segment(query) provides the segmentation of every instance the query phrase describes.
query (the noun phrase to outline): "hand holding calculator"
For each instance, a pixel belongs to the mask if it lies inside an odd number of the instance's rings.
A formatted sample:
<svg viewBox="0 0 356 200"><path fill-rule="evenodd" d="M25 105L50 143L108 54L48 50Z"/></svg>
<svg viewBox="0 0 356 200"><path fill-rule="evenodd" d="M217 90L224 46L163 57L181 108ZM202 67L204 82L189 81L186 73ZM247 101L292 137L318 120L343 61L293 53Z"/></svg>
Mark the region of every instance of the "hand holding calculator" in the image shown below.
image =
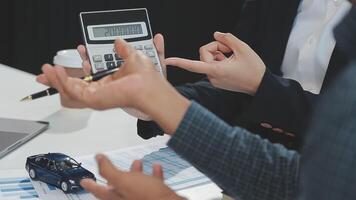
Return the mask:
<svg viewBox="0 0 356 200"><path fill-rule="evenodd" d="M143 8L141 9L115 10L111 11L106 11L84 12L80 14L80 16L85 43L90 62L92 66L92 72L94 73L115 68L120 67L123 61L115 51L114 46L114 41L119 37L126 40L128 42L137 50L141 51L146 55L151 58L153 63L155 64L156 70L162 74L162 69L155 46L154 47L153 38L147 11L147 10Z"/></svg>
<svg viewBox="0 0 356 200"><path fill-rule="evenodd" d="M158 55L156 48L153 41L153 36L148 15L147 9L143 8L138 9L132 9L120 10L104 11L84 12L80 13L80 17L84 39L85 44L87 49L87 53L92 67L92 73L97 73L102 71L109 70L120 67L124 61L120 57L114 49L114 41L119 37L126 40L128 42L137 50L141 51L152 60L155 66L155 69L163 75L162 67ZM149 120L151 118L137 110L126 107L125 111L131 115L144 120Z"/></svg>

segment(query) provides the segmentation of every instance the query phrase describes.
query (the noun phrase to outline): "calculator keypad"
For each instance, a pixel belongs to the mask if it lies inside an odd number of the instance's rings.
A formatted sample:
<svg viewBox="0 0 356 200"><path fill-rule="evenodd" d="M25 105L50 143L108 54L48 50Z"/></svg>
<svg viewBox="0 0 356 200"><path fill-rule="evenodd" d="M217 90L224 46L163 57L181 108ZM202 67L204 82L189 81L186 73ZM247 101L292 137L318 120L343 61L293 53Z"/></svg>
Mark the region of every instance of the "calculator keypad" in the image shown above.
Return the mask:
<svg viewBox="0 0 356 200"><path fill-rule="evenodd" d="M149 44L150 45L144 45L144 49L147 50L152 50L153 49L153 45Z"/></svg>
<svg viewBox="0 0 356 200"><path fill-rule="evenodd" d="M136 45L134 48L137 50L143 50L143 45Z"/></svg>
<svg viewBox="0 0 356 200"><path fill-rule="evenodd" d="M119 67L123 64L124 61L120 57L119 55L115 53L115 54L93 55L94 66L97 71L101 71L107 69L113 69ZM159 62L156 56L153 45L135 45L134 48L143 52L146 56L150 57L152 61L155 65L157 71L161 71L158 65Z"/></svg>
<svg viewBox="0 0 356 200"><path fill-rule="evenodd" d="M114 59L113 55L111 54L106 54L105 53L104 58L106 62L113 61Z"/></svg>

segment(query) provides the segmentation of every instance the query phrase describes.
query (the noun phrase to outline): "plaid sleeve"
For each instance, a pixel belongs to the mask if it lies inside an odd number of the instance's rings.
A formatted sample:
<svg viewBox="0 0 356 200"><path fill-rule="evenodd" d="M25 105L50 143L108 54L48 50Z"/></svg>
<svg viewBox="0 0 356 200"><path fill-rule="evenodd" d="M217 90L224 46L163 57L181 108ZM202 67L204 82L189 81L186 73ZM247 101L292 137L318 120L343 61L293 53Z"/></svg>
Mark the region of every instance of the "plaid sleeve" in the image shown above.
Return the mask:
<svg viewBox="0 0 356 200"><path fill-rule="evenodd" d="M293 151L289 151L281 145L276 145L262 139L258 136L238 127L232 127L195 102L192 103L176 132L167 144L184 158L209 177L230 195L237 199L263 199L268 200L289 199L294 197L297 187L299 160L299 154Z"/></svg>

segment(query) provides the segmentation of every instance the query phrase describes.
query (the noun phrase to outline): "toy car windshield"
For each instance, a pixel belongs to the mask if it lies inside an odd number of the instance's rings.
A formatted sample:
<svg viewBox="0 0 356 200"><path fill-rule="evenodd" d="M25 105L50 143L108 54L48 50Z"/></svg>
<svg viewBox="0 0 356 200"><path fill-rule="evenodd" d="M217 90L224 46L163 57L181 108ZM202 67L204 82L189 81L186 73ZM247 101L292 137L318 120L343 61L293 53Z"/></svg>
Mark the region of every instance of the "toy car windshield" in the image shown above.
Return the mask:
<svg viewBox="0 0 356 200"><path fill-rule="evenodd" d="M75 159L68 158L63 160L57 161L56 165L57 163L57 168L60 170L67 170L77 168L81 166L81 165L74 160Z"/></svg>

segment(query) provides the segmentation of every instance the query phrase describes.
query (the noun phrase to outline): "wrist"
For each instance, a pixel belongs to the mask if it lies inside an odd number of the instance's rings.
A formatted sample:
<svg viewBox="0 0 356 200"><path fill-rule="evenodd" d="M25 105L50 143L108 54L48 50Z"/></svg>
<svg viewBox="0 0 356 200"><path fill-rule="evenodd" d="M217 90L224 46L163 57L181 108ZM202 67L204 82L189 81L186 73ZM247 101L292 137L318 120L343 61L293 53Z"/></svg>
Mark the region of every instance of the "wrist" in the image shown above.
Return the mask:
<svg viewBox="0 0 356 200"><path fill-rule="evenodd" d="M191 103L191 102L180 94L167 82L159 88L156 88L160 90L152 90L146 94L141 97L142 101L140 101L139 109L147 114L157 123L158 123L165 133L170 135L174 134L179 125L188 109Z"/></svg>
<svg viewBox="0 0 356 200"><path fill-rule="evenodd" d="M250 86L252 87L248 88L248 94L251 94L249 95L255 96L256 93L258 89L259 88L262 81L263 77L266 72L266 67L263 67L260 71L260 73L257 73L257 74L254 78L251 85Z"/></svg>
<svg viewBox="0 0 356 200"><path fill-rule="evenodd" d="M191 102L187 99L174 90L171 95L162 95L160 99L157 104L157 109L155 109L153 116L154 121L158 123L162 128L165 132L165 133L169 135L173 135L175 133L184 117L187 111L191 104Z"/></svg>

